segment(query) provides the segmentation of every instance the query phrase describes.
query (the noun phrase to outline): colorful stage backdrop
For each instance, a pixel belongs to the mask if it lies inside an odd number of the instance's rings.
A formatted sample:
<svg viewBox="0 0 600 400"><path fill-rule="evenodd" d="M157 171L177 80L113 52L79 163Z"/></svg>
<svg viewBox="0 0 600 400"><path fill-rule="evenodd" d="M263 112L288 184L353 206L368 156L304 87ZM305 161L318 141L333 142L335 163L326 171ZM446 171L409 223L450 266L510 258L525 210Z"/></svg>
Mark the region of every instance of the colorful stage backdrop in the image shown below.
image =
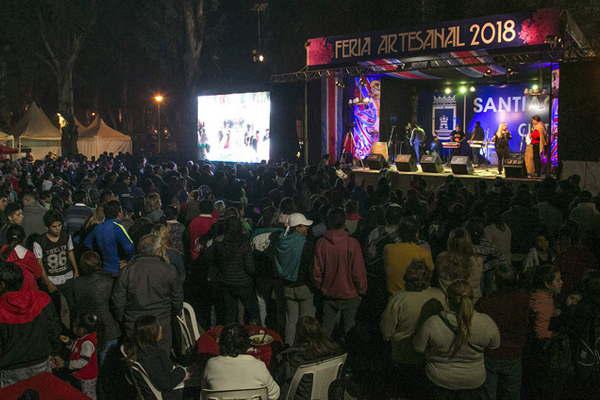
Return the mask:
<svg viewBox="0 0 600 400"><path fill-rule="evenodd" d="M380 117L381 81L379 77L368 76L363 78L355 77L355 96L353 101L358 103L353 105L353 129L352 133L353 145L353 154L354 158L362 160L370 154L373 143L379 141Z"/></svg>

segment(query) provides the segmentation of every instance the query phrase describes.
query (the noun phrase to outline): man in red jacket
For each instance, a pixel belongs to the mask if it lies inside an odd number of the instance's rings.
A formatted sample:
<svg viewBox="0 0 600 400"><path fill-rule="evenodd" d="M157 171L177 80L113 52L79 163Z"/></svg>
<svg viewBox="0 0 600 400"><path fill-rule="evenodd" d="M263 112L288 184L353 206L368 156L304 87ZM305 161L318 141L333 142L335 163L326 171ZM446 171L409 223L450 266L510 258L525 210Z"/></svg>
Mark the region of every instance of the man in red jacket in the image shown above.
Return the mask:
<svg viewBox="0 0 600 400"><path fill-rule="evenodd" d="M328 229L322 237L316 242L314 261L313 278L316 288L320 290L324 298L323 309L323 329L330 337L341 315L344 334L348 333L355 323L356 314L361 301L361 296L367 293L367 281L364 260L359 242L350 236L348 232L344 230L346 216L344 210L340 208L329 211L327 218L327 225Z"/></svg>

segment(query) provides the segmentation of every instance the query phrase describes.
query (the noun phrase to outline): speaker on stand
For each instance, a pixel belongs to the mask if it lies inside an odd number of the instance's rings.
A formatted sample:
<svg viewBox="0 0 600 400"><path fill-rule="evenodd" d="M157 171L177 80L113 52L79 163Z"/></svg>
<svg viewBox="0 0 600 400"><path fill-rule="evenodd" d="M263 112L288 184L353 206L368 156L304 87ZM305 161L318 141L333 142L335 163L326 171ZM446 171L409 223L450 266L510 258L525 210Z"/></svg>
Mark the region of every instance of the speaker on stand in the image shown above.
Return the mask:
<svg viewBox="0 0 600 400"><path fill-rule="evenodd" d="M417 166L415 158L412 154L398 154L395 158L395 163L397 171L410 172L417 172Z"/></svg>
<svg viewBox="0 0 600 400"><path fill-rule="evenodd" d="M453 156L451 160L451 167L453 174L460 175L473 175L473 168L472 163L468 156Z"/></svg>
<svg viewBox="0 0 600 400"><path fill-rule="evenodd" d="M422 156L420 162L422 171L430 173L443 173L444 171L443 163L440 156L436 153L431 154L426 154Z"/></svg>

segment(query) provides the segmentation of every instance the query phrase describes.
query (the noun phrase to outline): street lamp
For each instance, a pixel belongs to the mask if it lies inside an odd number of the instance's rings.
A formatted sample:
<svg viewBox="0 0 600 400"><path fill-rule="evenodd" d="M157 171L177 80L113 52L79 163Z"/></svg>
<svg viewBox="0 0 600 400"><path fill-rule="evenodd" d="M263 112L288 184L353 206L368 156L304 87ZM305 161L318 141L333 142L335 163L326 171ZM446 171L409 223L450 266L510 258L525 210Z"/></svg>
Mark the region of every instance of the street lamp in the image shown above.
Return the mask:
<svg viewBox="0 0 600 400"><path fill-rule="evenodd" d="M158 152L160 155L161 149L161 140L160 119L160 114L161 104L164 100L164 96L160 94L156 94L153 98L153 99L157 105L158 124L157 128L158 138Z"/></svg>

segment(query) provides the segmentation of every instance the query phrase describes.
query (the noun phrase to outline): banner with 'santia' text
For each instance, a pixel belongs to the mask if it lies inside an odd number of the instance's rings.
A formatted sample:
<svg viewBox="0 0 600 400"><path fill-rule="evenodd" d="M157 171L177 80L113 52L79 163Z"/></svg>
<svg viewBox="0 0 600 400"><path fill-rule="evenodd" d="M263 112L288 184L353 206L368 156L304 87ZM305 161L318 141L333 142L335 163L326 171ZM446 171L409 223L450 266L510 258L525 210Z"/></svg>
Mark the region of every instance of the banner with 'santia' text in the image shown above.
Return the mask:
<svg viewBox="0 0 600 400"><path fill-rule="evenodd" d="M306 46L308 67L318 67L331 66L373 59L420 56L428 53L462 51L543 45L548 36L558 35L560 30L560 11L556 9L542 9L529 13L520 13L483 17L469 20L446 22L414 29L395 31L376 32L361 34L313 38L308 40Z"/></svg>

